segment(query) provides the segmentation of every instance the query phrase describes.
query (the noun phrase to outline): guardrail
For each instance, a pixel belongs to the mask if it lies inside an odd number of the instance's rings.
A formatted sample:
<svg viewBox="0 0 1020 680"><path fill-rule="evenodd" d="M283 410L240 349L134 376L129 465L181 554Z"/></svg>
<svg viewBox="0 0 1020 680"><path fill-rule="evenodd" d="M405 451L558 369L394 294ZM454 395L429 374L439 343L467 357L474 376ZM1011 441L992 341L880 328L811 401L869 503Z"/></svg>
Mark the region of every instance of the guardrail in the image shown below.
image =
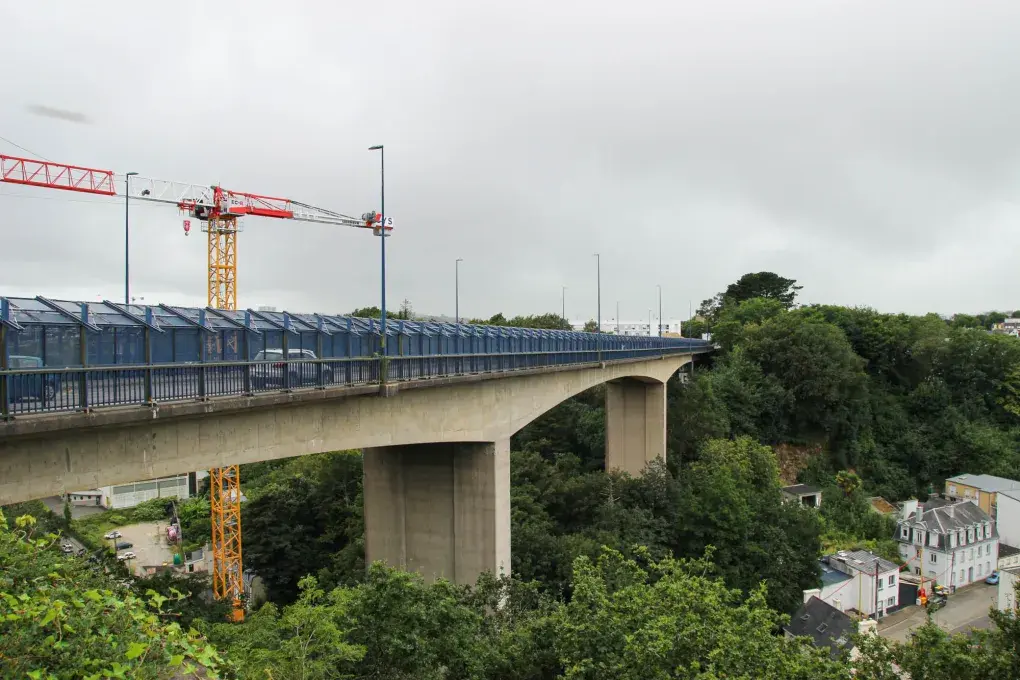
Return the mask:
<svg viewBox="0 0 1020 680"><path fill-rule="evenodd" d="M98 408L205 399L307 389L321 389L489 373L501 373L546 367L596 365L600 362L712 351L709 346L688 346L574 351L341 358L248 362L209 362L0 370L0 417L6 420L19 415L92 410Z"/></svg>

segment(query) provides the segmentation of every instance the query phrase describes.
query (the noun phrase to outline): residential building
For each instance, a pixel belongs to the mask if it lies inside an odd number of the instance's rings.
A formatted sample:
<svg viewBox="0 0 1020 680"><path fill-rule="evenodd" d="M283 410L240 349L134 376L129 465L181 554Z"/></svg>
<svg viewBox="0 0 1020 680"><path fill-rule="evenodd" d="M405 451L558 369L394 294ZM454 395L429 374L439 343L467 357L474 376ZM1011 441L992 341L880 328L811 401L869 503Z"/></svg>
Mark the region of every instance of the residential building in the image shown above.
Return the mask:
<svg viewBox="0 0 1020 680"><path fill-rule="evenodd" d="M812 508L817 508L821 506L822 493L821 489L804 484L798 484L782 487L782 492L787 500L795 501Z"/></svg>
<svg viewBox="0 0 1020 680"><path fill-rule="evenodd" d="M934 581L939 584L960 587L986 578L997 564L999 540L995 521L976 504L976 500L952 501L933 498L921 505L916 501L905 501L897 526L895 537L899 544L900 555L911 572L921 577L924 582Z"/></svg>
<svg viewBox="0 0 1020 680"><path fill-rule="evenodd" d="M787 637L808 637L817 648L828 649L833 660L850 654L854 646L852 636L858 632L857 623L848 615L805 590L805 602L791 619L790 624L783 628Z"/></svg>
<svg viewBox="0 0 1020 680"><path fill-rule="evenodd" d="M821 576L821 588L804 591L805 599L813 595L842 612L858 612L861 617L874 617L877 605L878 619L899 607L899 566L866 550L853 551L843 551L823 557L820 562Z"/></svg>
<svg viewBox="0 0 1020 680"><path fill-rule="evenodd" d="M1020 491L1020 482L1005 478L982 474L963 474L945 480L945 497L950 500L973 500L985 513L994 518L996 513L997 494L1003 491L1012 490Z"/></svg>

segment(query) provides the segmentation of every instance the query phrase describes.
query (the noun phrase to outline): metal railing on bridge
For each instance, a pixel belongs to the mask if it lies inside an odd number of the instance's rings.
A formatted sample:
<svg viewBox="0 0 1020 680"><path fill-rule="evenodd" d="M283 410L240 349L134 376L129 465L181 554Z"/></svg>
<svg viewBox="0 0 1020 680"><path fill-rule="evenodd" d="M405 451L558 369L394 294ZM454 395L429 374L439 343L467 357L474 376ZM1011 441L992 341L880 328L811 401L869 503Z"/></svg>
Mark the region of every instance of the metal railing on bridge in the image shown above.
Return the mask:
<svg viewBox="0 0 1020 680"><path fill-rule="evenodd" d="M380 321L329 315L192 308L56 301L40 298L0 298L0 416L6 419L18 415L204 399L306 389L321 389L571 365L685 353L711 352L710 344L701 340L600 334L571 331L396 320L387 323L388 357L379 357Z"/></svg>

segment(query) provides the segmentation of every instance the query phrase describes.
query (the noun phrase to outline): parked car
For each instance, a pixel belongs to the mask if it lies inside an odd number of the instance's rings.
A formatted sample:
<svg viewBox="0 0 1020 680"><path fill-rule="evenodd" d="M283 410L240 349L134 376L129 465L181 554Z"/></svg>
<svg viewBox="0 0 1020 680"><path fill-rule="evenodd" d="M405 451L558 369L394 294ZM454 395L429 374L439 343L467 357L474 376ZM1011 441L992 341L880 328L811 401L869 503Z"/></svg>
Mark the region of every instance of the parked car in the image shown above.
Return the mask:
<svg viewBox="0 0 1020 680"><path fill-rule="evenodd" d="M122 536L121 532L118 530L114 530L109 532L104 535L104 539L108 540L112 540L118 538Z"/></svg>
<svg viewBox="0 0 1020 680"><path fill-rule="evenodd" d="M940 609L946 605L949 599L945 595L935 594L927 601L927 610L930 612L934 612Z"/></svg>
<svg viewBox="0 0 1020 680"><path fill-rule="evenodd" d="M15 401L33 399L48 402L55 400L61 385L59 374L55 373L38 373L34 374L17 374L10 377L9 388L11 399ZM11 369L44 369L44 360L39 357L23 355L10 355L7 366Z"/></svg>
<svg viewBox="0 0 1020 680"><path fill-rule="evenodd" d="M998 571L994 571L985 579L985 583L991 585L998 585L1000 576Z"/></svg>
<svg viewBox="0 0 1020 680"><path fill-rule="evenodd" d="M129 551L117 555L118 560L124 561L137 558L133 552Z"/></svg>
<svg viewBox="0 0 1020 680"><path fill-rule="evenodd" d="M116 550L127 550L133 548L133 544L129 542L116 542Z"/></svg>
<svg viewBox="0 0 1020 680"><path fill-rule="evenodd" d="M284 386L286 377L289 373L289 383L291 387L298 387L318 384L319 366L316 355L312 350L288 349L289 362L285 361L282 349L271 349L258 352L253 361L264 362L250 367L252 389L261 389ZM332 383L332 370L327 366L322 366L323 384Z"/></svg>

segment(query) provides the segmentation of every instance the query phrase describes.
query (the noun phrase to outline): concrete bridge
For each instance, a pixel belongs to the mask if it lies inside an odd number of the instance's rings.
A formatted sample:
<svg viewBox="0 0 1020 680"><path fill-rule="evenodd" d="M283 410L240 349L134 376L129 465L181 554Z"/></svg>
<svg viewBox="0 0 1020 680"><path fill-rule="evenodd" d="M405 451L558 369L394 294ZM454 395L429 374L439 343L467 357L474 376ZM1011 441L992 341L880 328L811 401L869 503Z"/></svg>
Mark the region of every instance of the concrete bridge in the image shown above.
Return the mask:
<svg viewBox="0 0 1020 680"><path fill-rule="evenodd" d="M196 470L340 450L363 449L366 558L472 584L481 572L509 570L510 542L509 437L564 400L594 386L606 383L606 465L638 475L648 461L666 456L666 381L697 354L712 351L706 343L647 338L637 342L597 337L595 346L563 347L545 351L379 357L291 358L291 350L284 350L284 362L216 362L182 366L177 364L15 369L0 370L6 400L15 395L11 384L45 384L58 374L70 381L71 407L20 415L5 402L7 419L0 427L0 504ZM207 391L203 397L120 405L111 395L141 390L151 395L170 380ZM277 367L283 381L314 375L318 383L252 391L252 380ZM242 377L242 394L216 394L235 382ZM115 404L82 409L98 399Z"/></svg>

